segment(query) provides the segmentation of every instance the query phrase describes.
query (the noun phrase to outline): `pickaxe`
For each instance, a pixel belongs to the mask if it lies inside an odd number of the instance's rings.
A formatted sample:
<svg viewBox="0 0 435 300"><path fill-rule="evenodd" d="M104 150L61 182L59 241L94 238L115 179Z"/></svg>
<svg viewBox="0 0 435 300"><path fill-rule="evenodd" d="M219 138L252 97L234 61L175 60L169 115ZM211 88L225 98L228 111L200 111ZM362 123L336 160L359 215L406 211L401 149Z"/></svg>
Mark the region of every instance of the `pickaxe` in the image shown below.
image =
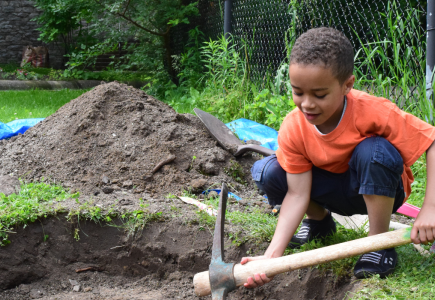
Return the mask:
<svg viewBox="0 0 435 300"><path fill-rule="evenodd" d="M410 236L411 228L406 228L355 240L322 248L272 259L252 261L244 265L231 263L224 263L224 227L226 204L228 193L227 186L223 184L220 196L219 209L217 217L213 241L212 258L209 271L202 272L195 275L193 280L195 292L198 296L204 296L212 294L212 300L224 300L229 292L244 284L248 277L254 277L254 274L261 273L265 273L268 277L272 277L278 274L320 264L371 252L407 244L411 242Z"/></svg>

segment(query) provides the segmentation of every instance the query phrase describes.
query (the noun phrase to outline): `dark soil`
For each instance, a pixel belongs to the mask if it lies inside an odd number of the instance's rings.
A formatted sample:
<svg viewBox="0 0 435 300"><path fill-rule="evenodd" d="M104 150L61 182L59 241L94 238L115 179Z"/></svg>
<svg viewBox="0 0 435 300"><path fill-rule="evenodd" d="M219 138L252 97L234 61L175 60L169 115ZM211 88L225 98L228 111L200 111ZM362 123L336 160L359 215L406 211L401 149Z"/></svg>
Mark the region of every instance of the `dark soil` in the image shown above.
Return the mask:
<svg viewBox="0 0 435 300"><path fill-rule="evenodd" d="M208 269L211 255L212 237L209 231L199 229L197 225L186 226L185 218L174 218L161 223L152 223L140 235L128 237L128 232L113 227L101 226L92 222L82 222L78 224L67 223L62 215L58 219L54 218L42 220L20 230L12 238L12 244L0 250L0 288L7 289L0 294L1 300L30 299L154 299L199 299L195 296L192 281L194 274ZM277 276L266 286L253 290L248 290L242 287L231 293L227 299L343 299L353 285L347 280L336 282L333 275L321 274L315 269L306 269ZM226 260L238 262L250 246L244 245L240 247L229 247L226 251ZM81 234L78 241L74 239L74 229L79 226ZM76 270L93 267L92 270L77 273ZM48 239L43 242L43 235L48 235ZM212 299L208 296L201 299Z"/></svg>
<svg viewBox="0 0 435 300"><path fill-rule="evenodd" d="M60 184L80 193L79 204L74 199L61 203L69 209L74 209L86 201L105 209L138 210L141 197L148 205L149 213L164 212L165 222L150 223L141 234L122 229L89 222L67 222L63 216L40 220L10 235L11 244L0 249L0 299L187 299L195 299L192 280L195 273L207 270L210 261L213 232L198 225L196 209L167 195L181 195L185 189L197 194L208 188L218 188L226 182L230 190L245 199L233 206L263 205L250 176L249 169L259 156L247 154L237 159L216 144L197 117L189 114L178 114L170 107L139 90L115 82L102 85L72 101L22 135L0 142L0 176L13 174L28 182L46 180ZM241 288L230 294L229 299L341 299L352 286L349 278L337 282L334 276L320 273L315 269L292 272L278 276L267 286L252 290ZM226 249L226 261L239 262L248 249L254 255L263 253L266 246L245 244L239 247L233 246ZM238 163L240 172L228 175L226 170L235 169ZM93 266L93 270L78 273L74 270ZM155 167L166 160L166 164L156 171ZM230 232L232 224L226 225L226 232ZM79 240L74 239L75 232L79 232Z"/></svg>

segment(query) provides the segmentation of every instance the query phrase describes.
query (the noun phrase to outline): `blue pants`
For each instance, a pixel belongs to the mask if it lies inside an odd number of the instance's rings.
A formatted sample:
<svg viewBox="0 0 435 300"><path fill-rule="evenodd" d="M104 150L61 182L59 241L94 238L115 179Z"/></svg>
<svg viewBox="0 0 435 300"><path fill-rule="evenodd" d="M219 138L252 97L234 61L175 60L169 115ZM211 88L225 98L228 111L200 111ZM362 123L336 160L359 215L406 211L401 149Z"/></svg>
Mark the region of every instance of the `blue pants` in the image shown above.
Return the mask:
<svg viewBox="0 0 435 300"><path fill-rule="evenodd" d="M346 172L337 174L312 166L312 177L311 200L333 212L347 216L355 214L368 214L363 195L380 195L395 198L393 213L401 206L405 197L401 176L403 172L403 160L398 151L385 139L381 137L369 137L362 141L355 149L349 162L349 168ZM279 164L275 155L272 155L256 162L251 169L252 176L259 189L265 192L271 205L281 204L288 190L286 173Z"/></svg>

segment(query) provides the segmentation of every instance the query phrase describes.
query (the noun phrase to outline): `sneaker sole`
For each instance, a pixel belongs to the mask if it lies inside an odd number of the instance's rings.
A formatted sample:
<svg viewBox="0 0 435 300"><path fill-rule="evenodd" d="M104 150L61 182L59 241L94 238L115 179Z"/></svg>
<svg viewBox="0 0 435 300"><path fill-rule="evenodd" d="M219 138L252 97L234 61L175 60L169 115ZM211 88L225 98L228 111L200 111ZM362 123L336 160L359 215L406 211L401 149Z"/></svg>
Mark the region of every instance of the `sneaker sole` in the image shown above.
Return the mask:
<svg viewBox="0 0 435 300"><path fill-rule="evenodd" d="M389 275L393 273L395 269L394 269L387 270L389 271L378 273L379 272L364 271L364 270L357 272L354 273L355 277L359 279L364 279L372 277L375 275L379 274L380 276L380 278L385 278Z"/></svg>

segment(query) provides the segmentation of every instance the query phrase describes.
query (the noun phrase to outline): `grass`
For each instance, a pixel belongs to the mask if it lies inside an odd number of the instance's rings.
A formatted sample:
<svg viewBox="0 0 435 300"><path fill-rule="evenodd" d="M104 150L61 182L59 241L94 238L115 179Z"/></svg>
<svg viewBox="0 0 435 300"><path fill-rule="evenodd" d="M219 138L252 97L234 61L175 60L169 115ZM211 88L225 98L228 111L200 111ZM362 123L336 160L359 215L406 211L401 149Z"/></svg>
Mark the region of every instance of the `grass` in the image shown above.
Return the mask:
<svg viewBox="0 0 435 300"><path fill-rule="evenodd" d="M40 90L18 91L0 91L0 122L6 123L16 119L37 118L44 118L56 112L60 107L79 96L88 90L75 90L63 89L65 90L53 91Z"/></svg>
<svg viewBox="0 0 435 300"><path fill-rule="evenodd" d="M119 228L125 230L129 236L142 233L142 231L149 222L156 221L164 221L165 218L162 212L149 213L147 209L149 205L144 203L142 199L140 199L140 209L132 211L122 212L115 210L116 204L114 204L108 208L102 208L93 204L92 200L82 203L77 209L73 209L68 212L67 219L70 221L77 221L78 227L81 220L82 221L88 220L100 224L104 223L107 225ZM114 219L120 219L121 225L114 224ZM79 228L75 230L78 237Z"/></svg>
<svg viewBox="0 0 435 300"><path fill-rule="evenodd" d="M35 221L40 218L56 214L62 207L53 204L66 200L65 199L78 197L78 194L69 194L64 188L59 185L41 182L39 183L35 183L21 184L21 189L19 193L6 196L2 193L0 193L0 246L4 246L10 243L8 239L9 234L13 233L13 228L19 225L26 225Z"/></svg>
<svg viewBox="0 0 435 300"><path fill-rule="evenodd" d="M435 260L435 256L425 257L416 252L411 244L396 248L399 259L396 271L386 279L382 279L375 277L361 281L363 286L359 291L352 295L352 299L408 299L435 299L435 271L434 266Z"/></svg>
<svg viewBox="0 0 435 300"><path fill-rule="evenodd" d="M37 182L33 183L21 184L20 193L7 196L0 192L0 246L7 246L10 242L9 235L15 233L14 228L21 225L25 228L27 224L32 223L41 218L46 218L67 210L62 205L62 201L69 199L76 199L76 203L80 203L78 199L80 193L71 194L60 185L47 182ZM79 240L80 222L88 220L97 223L117 227L126 231L128 235L140 234L148 223L154 221L163 221L164 217L162 212L149 213L147 209L148 205L141 200L140 205L140 209L129 212L121 212L115 209L115 205L108 208L104 208L94 205L92 201L81 203L77 209L68 210L67 221L76 222L78 226L74 233L75 238ZM115 217L120 220L121 225L114 222Z"/></svg>

